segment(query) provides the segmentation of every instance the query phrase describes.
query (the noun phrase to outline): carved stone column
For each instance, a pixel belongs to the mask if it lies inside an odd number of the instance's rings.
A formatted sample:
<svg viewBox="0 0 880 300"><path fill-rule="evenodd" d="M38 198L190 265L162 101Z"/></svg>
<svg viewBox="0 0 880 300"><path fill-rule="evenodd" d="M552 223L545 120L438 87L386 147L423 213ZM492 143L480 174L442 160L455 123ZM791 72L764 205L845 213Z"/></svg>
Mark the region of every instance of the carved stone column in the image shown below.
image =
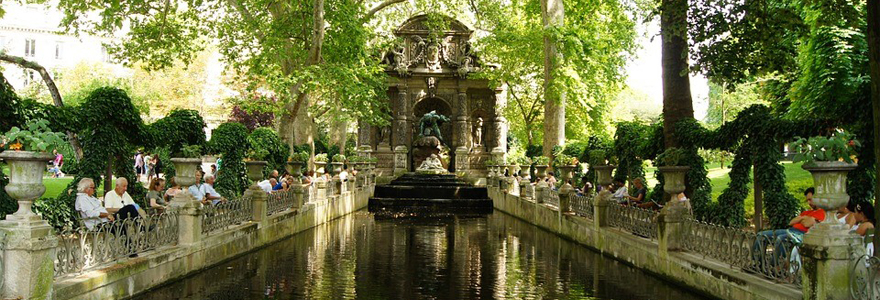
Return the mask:
<svg viewBox="0 0 880 300"><path fill-rule="evenodd" d="M400 145L395 147L394 152L394 165L393 174L396 176L406 173L408 169L407 164L408 151L406 145Z"/></svg>
<svg viewBox="0 0 880 300"><path fill-rule="evenodd" d="M456 113L454 121L454 135L455 137L453 145L456 149L462 149L467 150L468 142L471 135L468 129L468 106L467 95L464 90L459 90L459 92L455 103L456 109Z"/></svg>
<svg viewBox="0 0 880 300"><path fill-rule="evenodd" d="M494 139L492 152L502 152L506 153L507 149L507 127L506 120L503 115L503 109L506 105L506 92L503 87L500 87L495 90L495 104L493 108L495 117L493 121L493 137Z"/></svg>
<svg viewBox="0 0 880 300"><path fill-rule="evenodd" d="M393 144L395 147L400 146L407 146L407 138L410 133L408 121L408 97L406 87L401 85L402 86L398 86L398 96L394 101L394 106L395 110L393 132Z"/></svg>
<svg viewBox="0 0 880 300"><path fill-rule="evenodd" d="M373 142L372 139L372 125L367 122L363 121L359 121L358 132L358 151L360 155L364 156L363 152L371 151Z"/></svg>

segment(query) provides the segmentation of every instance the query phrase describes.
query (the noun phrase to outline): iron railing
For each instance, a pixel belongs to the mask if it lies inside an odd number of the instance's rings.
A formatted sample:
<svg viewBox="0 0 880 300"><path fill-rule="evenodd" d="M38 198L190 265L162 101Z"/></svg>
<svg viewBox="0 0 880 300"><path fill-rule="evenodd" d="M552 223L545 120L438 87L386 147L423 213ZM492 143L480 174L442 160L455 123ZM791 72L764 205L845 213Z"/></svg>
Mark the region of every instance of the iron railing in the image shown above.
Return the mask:
<svg viewBox="0 0 880 300"><path fill-rule="evenodd" d="M850 275L850 292L853 299L864 300L876 300L880 299L880 258L869 255L860 258L853 264Z"/></svg>
<svg viewBox="0 0 880 300"><path fill-rule="evenodd" d="M295 203L295 199L293 191L289 190L287 191L276 191L268 195L267 210L267 215L271 215L285 211L294 207Z"/></svg>
<svg viewBox="0 0 880 300"><path fill-rule="evenodd" d="M253 206L251 197L244 197L220 203L216 205L208 205L203 208L202 223L202 233L206 235L216 231L224 229L230 226L235 225L252 220L252 216Z"/></svg>
<svg viewBox="0 0 880 300"><path fill-rule="evenodd" d="M658 213L652 210L642 209L635 206L615 205L609 205L609 219L611 226L623 229L636 235L652 239L657 239L657 224L656 217Z"/></svg>
<svg viewBox="0 0 880 300"><path fill-rule="evenodd" d="M179 235L179 213L173 208L161 214L149 215L98 224L91 230L84 226L74 229L64 229L58 235L59 244L57 248L55 263L55 277L61 277L71 274L77 274L95 266L121 259L153 249L177 244Z"/></svg>
<svg viewBox="0 0 880 300"><path fill-rule="evenodd" d="M544 188L543 192L545 193L544 199L544 203L559 208L560 203L559 202L559 196L558 192L549 187L545 188Z"/></svg>
<svg viewBox="0 0 880 300"><path fill-rule="evenodd" d="M750 247L751 252L750 255L751 259L748 265L743 267L744 271L757 274L780 283L791 283L799 286L801 283L801 268L802 262L799 252L800 240L792 238L789 234L782 233L782 234L772 231L764 231L754 235L753 241Z"/></svg>
<svg viewBox="0 0 880 300"><path fill-rule="evenodd" d="M578 215L590 218L592 219L594 214L594 208L593 206L594 202L595 194L589 192L588 195L579 195L575 192L572 192L569 197L570 201L571 209Z"/></svg>

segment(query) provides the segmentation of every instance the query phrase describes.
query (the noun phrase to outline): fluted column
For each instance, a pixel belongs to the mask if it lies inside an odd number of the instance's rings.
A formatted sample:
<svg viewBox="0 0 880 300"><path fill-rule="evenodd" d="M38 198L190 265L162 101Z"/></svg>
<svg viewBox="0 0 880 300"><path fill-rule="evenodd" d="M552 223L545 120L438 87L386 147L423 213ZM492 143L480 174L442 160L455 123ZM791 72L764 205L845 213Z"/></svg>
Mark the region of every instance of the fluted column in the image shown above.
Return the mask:
<svg viewBox="0 0 880 300"><path fill-rule="evenodd" d="M362 120L358 122L358 148L359 152L362 152L372 150L372 125L365 121Z"/></svg>
<svg viewBox="0 0 880 300"><path fill-rule="evenodd" d="M503 109L506 105L506 92L503 86L495 90L495 104L493 108L495 117L493 121L493 147L492 152L496 152L507 153L507 125L506 120L503 115Z"/></svg>
<svg viewBox="0 0 880 300"><path fill-rule="evenodd" d="M397 97L394 101L394 106L395 110L393 132L393 146L407 146L407 138L410 132L407 120L408 112L408 97L406 87L401 85L399 88Z"/></svg>

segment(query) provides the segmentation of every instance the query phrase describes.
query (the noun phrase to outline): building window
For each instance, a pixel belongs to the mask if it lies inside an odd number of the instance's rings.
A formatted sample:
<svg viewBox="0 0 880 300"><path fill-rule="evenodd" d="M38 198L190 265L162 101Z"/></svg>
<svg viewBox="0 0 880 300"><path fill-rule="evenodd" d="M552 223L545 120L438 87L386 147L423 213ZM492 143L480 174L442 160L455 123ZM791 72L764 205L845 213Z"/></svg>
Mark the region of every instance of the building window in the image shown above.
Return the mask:
<svg viewBox="0 0 880 300"><path fill-rule="evenodd" d="M62 59L63 45L61 42L56 42L55 49L55 59Z"/></svg>
<svg viewBox="0 0 880 300"><path fill-rule="evenodd" d="M108 49L104 46L102 46L102 61L106 63L110 63L111 61L110 53L109 53Z"/></svg>
<svg viewBox="0 0 880 300"><path fill-rule="evenodd" d="M35 57L35 40L33 39L26 39L25 42L25 55L23 56L30 57Z"/></svg>
<svg viewBox="0 0 880 300"><path fill-rule="evenodd" d="M34 81L35 77L35 72L31 70L24 70L23 78L24 84L24 86L28 86L30 83Z"/></svg>

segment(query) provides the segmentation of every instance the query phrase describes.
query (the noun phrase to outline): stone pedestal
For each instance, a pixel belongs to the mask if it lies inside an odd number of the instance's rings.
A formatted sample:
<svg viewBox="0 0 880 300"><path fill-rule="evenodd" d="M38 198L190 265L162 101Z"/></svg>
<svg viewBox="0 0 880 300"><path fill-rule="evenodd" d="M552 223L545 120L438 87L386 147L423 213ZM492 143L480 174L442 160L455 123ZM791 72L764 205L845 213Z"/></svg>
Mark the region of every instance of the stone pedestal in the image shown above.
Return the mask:
<svg viewBox="0 0 880 300"><path fill-rule="evenodd" d="M660 252L663 253L667 251L676 251L683 250L685 241L684 237L687 233L687 228L685 228L684 221L690 217L688 209L681 205L674 205L668 204L658 215L658 241Z"/></svg>
<svg viewBox="0 0 880 300"><path fill-rule="evenodd" d="M548 188L546 183L542 181L536 185L535 190L535 195L536 203L544 203L545 199L544 200L545 194L544 190Z"/></svg>
<svg viewBox="0 0 880 300"><path fill-rule="evenodd" d="M35 214L27 218L0 221L0 234L2 234L2 272L2 296L6 299L52 299L54 276L54 263L58 241L50 225Z"/></svg>
<svg viewBox="0 0 880 300"><path fill-rule="evenodd" d="M178 243L185 246L194 244L200 242L202 236L201 207L199 201L191 195L187 188L183 187L182 192L178 193L172 200L171 205L180 210L179 221L179 239Z"/></svg>
<svg viewBox="0 0 880 300"><path fill-rule="evenodd" d="M405 146L396 146L394 150L394 168L393 172L394 176L398 176L407 172L408 171L407 164L407 157L408 151Z"/></svg>
<svg viewBox="0 0 880 300"><path fill-rule="evenodd" d="M572 211L571 206L571 201L570 196L574 189L568 184L564 184L559 190L559 211L565 213Z"/></svg>
<svg viewBox="0 0 880 300"><path fill-rule="evenodd" d="M253 207L252 214L253 221L259 223L267 217L268 213L268 196L257 184L253 184L244 192L243 197L249 197L252 199L252 203Z"/></svg>
<svg viewBox="0 0 880 300"><path fill-rule="evenodd" d="M606 227L610 226L609 211L611 205L617 205L611 198L612 194L606 190L602 190L596 197L594 203L594 215L593 219L596 228Z"/></svg>
<svg viewBox="0 0 880 300"><path fill-rule="evenodd" d="M862 243L861 237L851 232L843 225L836 222L823 222L811 228L809 232L804 236L803 244L800 249L800 254L802 258L802 283L804 295L804 299L815 300L823 300L850 299L849 283L852 265L857 259L865 254L865 248Z"/></svg>
<svg viewBox="0 0 880 300"><path fill-rule="evenodd" d="M466 147L460 147L455 150L455 157L456 155L455 164L455 171L459 172L466 171L470 168L469 164L470 160L469 152Z"/></svg>

